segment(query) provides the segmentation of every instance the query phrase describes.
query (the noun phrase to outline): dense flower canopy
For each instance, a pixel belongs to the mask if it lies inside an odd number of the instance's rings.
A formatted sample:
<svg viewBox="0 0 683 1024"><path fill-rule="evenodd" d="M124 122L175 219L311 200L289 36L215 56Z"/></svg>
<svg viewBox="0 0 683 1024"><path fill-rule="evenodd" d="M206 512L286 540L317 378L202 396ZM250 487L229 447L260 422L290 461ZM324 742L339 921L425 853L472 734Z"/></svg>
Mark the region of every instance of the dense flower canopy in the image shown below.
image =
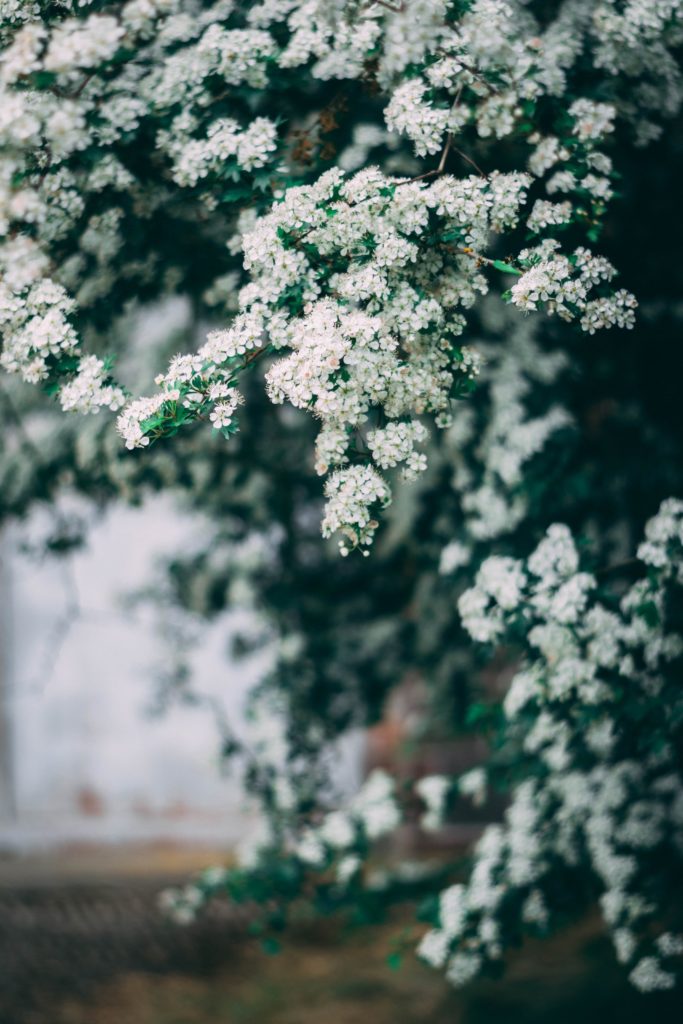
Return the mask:
<svg viewBox="0 0 683 1024"><path fill-rule="evenodd" d="M504 824L487 828L476 850L471 878L441 891L419 953L458 985L495 964L523 930L544 931L565 912L567 885L580 905L599 899L620 960L641 991L672 987L683 941L667 901L683 848L679 621L683 518L672 422L649 416L636 385L641 370L667 373L647 351L646 324L673 306L663 245L633 242L639 180L654 171L647 155L658 146L677 153L676 119L683 101L681 0L265 0L261 3L199 0L0 0L0 317L8 443L2 465L5 517L70 488L101 501L139 500L146 490L170 487L213 524L207 546L170 564L165 598L174 606L207 616L246 603L263 623L262 641L274 648L274 668L264 685L283 720L284 755L278 763L244 753L247 783L269 810L270 831L249 862L233 874L214 871L168 901L182 919L216 891L268 903L302 899L310 874L323 879L316 893L325 907L361 900L370 846L411 814L411 803L386 774L375 773L347 808L331 807L325 745L352 725L375 720L389 691L415 670L459 729L478 659L496 647L515 669L497 718L491 763L459 778L433 774L415 781L426 831L439 827L456 794L483 801L490 785L513 788ZM139 339L134 318L149 326L176 297L186 302L180 330ZM370 559L331 560L319 527L343 555L373 552ZM611 571L617 555L627 566L627 580ZM38 385L57 401L51 405L25 385ZM440 880L421 880L434 896ZM661 276L648 285L648 262Z"/></svg>

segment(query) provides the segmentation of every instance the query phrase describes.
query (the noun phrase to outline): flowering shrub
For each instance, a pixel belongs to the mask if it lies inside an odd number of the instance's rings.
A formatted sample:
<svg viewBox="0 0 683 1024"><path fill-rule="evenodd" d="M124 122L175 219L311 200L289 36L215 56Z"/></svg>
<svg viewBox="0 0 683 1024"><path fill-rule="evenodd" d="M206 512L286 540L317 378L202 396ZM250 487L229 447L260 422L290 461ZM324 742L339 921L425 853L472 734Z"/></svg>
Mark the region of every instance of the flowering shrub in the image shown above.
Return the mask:
<svg viewBox="0 0 683 1024"><path fill-rule="evenodd" d="M439 926L422 939L421 954L458 983L477 973L487 961L494 960L525 925L544 931L567 897L560 887L582 887L576 877L590 873L601 888L600 904L620 961L629 965L631 982L644 992L674 986L673 964L683 950L683 937L666 929L667 910L676 879L660 866L676 862L683 835L683 787L677 766L682 708L677 678L683 654L679 589L683 579L683 502L669 499L648 525L637 555L649 571L618 598L591 573L580 571L579 554L568 528L555 523L526 562L494 556L482 562L474 583L458 600L464 626L473 638L486 643L510 633L527 647L526 661L512 680L503 703L506 741L517 746L516 783L504 825L489 826L479 842L470 883L447 889L440 897ZM486 774L495 778L495 759Z"/></svg>
<svg viewBox="0 0 683 1024"><path fill-rule="evenodd" d="M457 777L425 776L414 787L425 808L422 828L438 830L454 795L483 804L488 787L515 778L504 823L488 826L476 846L469 880L443 889L434 907L434 927L422 936L417 953L456 986L495 966L524 933L543 934L572 907L597 896L620 962L628 965L630 981L643 992L673 988L683 935L671 930L670 901L675 890L683 832L683 785L678 764L683 716L678 677L683 656L680 616L683 575L683 502L669 499L649 523L637 557L649 573L618 597L613 586L600 586L595 574L581 571L579 553L568 527L555 523L526 562L496 555L485 560L458 604L465 628L477 642L516 640L527 652L506 693L497 751L488 764ZM266 883L273 857L289 868L289 883L285 902L302 898L311 873L319 877L313 898L323 911L358 897L361 871L373 841L396 828L408 811L409 800L400 800L390 777L378 770L346 808L333 810L303 828L293 811L298 800L285 775L276 779L271 831L238 870L208 871L189 887L165 894L164 902L179 920L190 919L205 900L226 892L234 899L268 899L275 890ZM368 874L370 892L379 882ZM400 877L391 881L401 893Z"/></svg>
<svg viewBox="0 0 683 1024"><path fill-rule="evenodd" d="M171 559L162 596L177 611L210 618L227 608L248 607L259 627L235 641L242 653L268 646L273 663L256 695L283 723L278 758L226 734L225 753L241 756L247 786L268 811L268 833L236 871L213 870L166 902L180 920L218 893L262 903L268 924L281 924L283 905L308 899L320 910L386 904L408 893L433 896L419 953L458 985L495 965L524 931L545 932L572 910L599 900L620 961L641 991L671 987L683 942L671 899L681 852L679 641L682 509L675 402L659 408L669 375L659 342L678 313L664 226L654 226L640 208L672 190L656 177L663 155L673 163L683 87L679 59L683 33L679 0L561 0L263 0L130 0L126 3L0 0L0 311L6 451L0 463L0 509L7 518L70 488L98 501L139 501L149 489L173 489L203 519L202 544ZM387 694L408 674L422 678L443 731L471 728L481 719L493 747L490 762L456 778L428 775L407 786L377 772L345 807L332 796L327 750L347 729L377 720ZM447 864L434 872L406 868L378 879L366 865L376 840L390 834L424 802L423 830L438 830L458 794L483 805L491 788L512 788L505 821L483 832L469 881L455 884ZM476 701L471 681L490 652L511 665L512 681L503 700ZM116 422L62 416L26 386L38 384L68 413L116 412ZM71 542L60 515L49 547L63 551ZM186 686L181 649L167 688ZM373 555L339 561L317 537L321 529L343 555ZM166 308L181 309L173 330L156 328ZM635 537L663 501L636 554Z"/></svg>
<svg viewBox="0 0 683 1024"><path fill-rule="evenodd" d="M427 465L415 447L425 431L412 418L433 411L443 423L448 403L476 376L476 357L456 342L466 324L462 314L488 286L482 267L517 276L509 300L522 311L545 308L593 333L602 327L632 327L635 299L624 289L601 294L616 270L583 246L564 255L552 233L573 225L594 240L612 191L612 160L600 148L613 129L620 107L579 95L566 107L582 44L598 50L596 64L607 65L603 52L617 28L605 17L582 26L581 4L570 4L546 30L505 3L488 0L453 6L439 0L412 6L411 47L398 38L408 11L382 5L256 4L244 14L225 1L209 7L194 20L178 1L143 4L132 0L115 16L103 10L75 17L9 13L4 54L6 225L3 366L32 382L49 381L66 410L120 409L125 397L102 358L82 356L75 322L120 288L122 301L144 281L156 289L182 283L154 245L146 245L143 264L125 253L129 223L142 230L164 215L176 191L180 221L197 205L216 220L248 198L242 217L244 266L253 280L239 292L240 313L231 328L213 333L196 356L174 360L156 397L131 401L118 420L127 447L141 446L199 416L227 434L236 430L237 377L258 351L294 350L269 368L266 380L271 400L311 409L321 420L319 471L347 463L365 423L371 460L383 470L399 463L410 480ZM386 124L412 141L418 157L444 151L432 183L388 177L375 167L346 179L339 169L322 174L314 184L293 186L274 120L252 114L267 98L275 68L318 78L358 78L379 47L376 83L387 94ZM342 531L341 552L372 542L375 505L390 494L370 467L335 470L323 533ZM472 124L480 136L522 140L519 170L460 178L442 173L454 138ZM533 244L497 260L486 255L491 231L512 236L522 221ZM529 189L539 181L547 193L571 197L558 202L537 197L526 211ZM550 135L533 130L535 121L551 127ZM232 111L250 117L244 128ZM276 196L270 212L264 193Z"/></svg>

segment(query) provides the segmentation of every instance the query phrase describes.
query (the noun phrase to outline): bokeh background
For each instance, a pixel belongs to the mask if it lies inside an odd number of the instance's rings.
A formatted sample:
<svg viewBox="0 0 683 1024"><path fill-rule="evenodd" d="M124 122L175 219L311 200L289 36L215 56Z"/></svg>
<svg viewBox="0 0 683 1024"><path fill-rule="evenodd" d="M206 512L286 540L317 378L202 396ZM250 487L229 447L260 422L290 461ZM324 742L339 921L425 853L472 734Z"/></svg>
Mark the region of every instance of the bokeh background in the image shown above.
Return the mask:
<svg viewBox="0 0 683 1024"><path fill-rule="evenodd" d="M4 1024L258 1024L306 1024L324 1019L332 1024L359 1024L370 1017L378 1024L478 1024L601 1021L608 1012L634 1024L649 1014L662 1021L679 1021L682 1005L675 993L643 997L629 987L594 914L549 941L531 942L511 957L505 977L456 992L409 952L419 932L409 907L374 927L357 928L341 922L302 923L285 936L281 953L268 956L249 932L249 909L214 905L198 921L182 927L166 919L158 905L159 892L209 864L228 862L258 828L258 816L245 800L238 778L225 772L220 755L221 715L240 731L255 727L244 718L244 697L267 667L267 650L235 664L226 655L228 637L245 626L244 613L228 613L213 624L192 653L192 700L167 704L160 698L168 656L168 622L132 595L150 584L160 559L191 543L197 520L183 517L168 500L156 498L137 509L116 509L89 521L86 544L65 558L41 556L45 523L41 512L5 532L1 546L2 626L0 825L0 1021ZM418 694L408 682L389 703L379 726L352 734L336 753L337 783L351 793L371 766L465 766L481 758L480 740L468 738L437 745L407 743ZM384 855L389 860L463 852L496 807L478 816L464 810L431 850L425 850L409 830ZM72 506L70 516L93 516L87 506Z"/></svg>
<svg viewBox="0 0 683 1024"><path fill-rule="evenodd" d="M103 505L64 502L60 478L91 425L75 427L46 410L45 398L21 394L26 419L40 443L44 463L25 486L15 480L10 456L0 463L3 531L0 549L0 1024L318 1024L504 1024L601 1024L609 1014L623 1024L683 1021L680 993L641 995L630 987L595 914L590 913L549 941L527 943L509 958L506 975L456 992L409 953L419 932L410 909L373 928L354 928L342 922L303 923L286 935L281 953L269 957L249 932L249 911L214 904L196 923L182 927L166 919L158 907L159 892L209 864L229 861L259 828L258 816L220 755L226 722L238 733L255 726L244 718L244 696L267 668L268 647L233 661L229 637L249 630L243 612L226 612L211 590L198 646L188 637L193 684L179 694L175 658L179 634L192 627L138 594L155 586L156 565L177 555L191 564L177 587L183 600L190 589L193 545L201 553L205 541L199 511L183 516L174 500L153 496L138 508L103 506L124 494L165 489L164 451L137 462L120 450L99 476L96 457L80 459L80 484ZM574 489L553 488L547 500L558 519L575 503L578 522L588 506L603 524L624 510L640 525L666 494L679 492L683 434L680 243L683 207L671 190L683 163L682 126L673 124L648 151L620 153L624 184L619 211L606 230L605 251L622 269L621 283L637 291L643 305L639 331L582 346L577 371L596 384L576 405L586 429L570 466ZM377 763L401 771L459 771L480 760L484 751L473 736L413 744L410 729L422 696L414 678L398 683L394 667L410 656L455 702L468 683L447 641L455 614L450 596L432 600L420 587L420 565L398 505L382 573L333 563L345 596L327 662L319 661L320 680L302 689L302 701L319 700L321 717L337 660L356 645L350 631L366 621L366 648L358 647L359 684L381 719L371 730L353 733L334 754L338 787L352 791ZM319 481L303 468L302 449L310 450L308 426L292 428L285 451L276 447L280 423L262 398L255 395L245 414L247 459L235 439L235 459L269 473L287 457L302 494L319 492ZM313 635L333 597L329 559L310 560L309 538L321 550L316 519L287 568L302 610L299 625ZM416 496L404 517L417 539L438 550L455 514L449 471ZM476 815L462 808L434 849L422 848L410 829L382 854L389 860L466 853L467 844L501 807ZM194 345L180 303L140 324L150 366L139 377L149 380L174 350ZM59 559L49 555L56 505L84 543ZM386 619L399 619L389 600L416 609L413 621L381 640ZM17 425L5 395L0 403L4 442ZM179 437L174 456L182 468L197 456ZM266 577L263 602L279 615L278 594ZM205 441L208 467L224 456ZM313 596L305 587L328 580L328 588ZM178 468L175 490L192 487ZM91 449L106 451L103 427ZM604 459L616 468L610 479L601 472ZM196 503L207 506L207 494L199 488ZM14 521L48 498L19 525Z"/></svg>

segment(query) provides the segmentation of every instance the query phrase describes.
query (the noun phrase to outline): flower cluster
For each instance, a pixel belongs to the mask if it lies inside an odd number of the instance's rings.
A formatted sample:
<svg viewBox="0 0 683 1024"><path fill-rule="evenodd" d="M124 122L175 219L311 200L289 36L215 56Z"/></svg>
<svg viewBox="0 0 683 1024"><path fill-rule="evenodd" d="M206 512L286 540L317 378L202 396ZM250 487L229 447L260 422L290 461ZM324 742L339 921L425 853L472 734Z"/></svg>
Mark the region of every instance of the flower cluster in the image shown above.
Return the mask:
<svg viewBox="0 0 683 1024"><path fill-rule="evenodd" d="M386 116L389 127L410 137L419 155L439 152L446 136L472 125L480 137L504 138L524 131L524 126L543 104L562 124L569 112L576 142L589 148L613 129L617 111L634 122L639 137L646 141L657 134L650 117L655 110L671 115L680 108L683 92L680 71L672 54L678 42L679 4L666 0L654 10L643 0L621 5L615 0L600 3L592 16L585 3L563 3L556 18L536 21L528 6L509 0L472 0L454 23L433 36L419 64L420 73L394 85ZM614 86L618 78L611 79L613 103L597 102L591 97L579 96L569 105L562 103L574 75L577 62L588 52L597 67L627 78L646 78L638 87L622 97Z"/></svg>
<svg viewBox="0 0 683 1024"><path fill-rule="evenodd" d="M317 466L322 473L338 465L326 491L331 498L324 524L325 534L341 529L352 546L368 546L376 521L357 511L378 500L387 502L391 493L372 465L384 470L400 464L409 479L425 469L426 459L414 447L425 440L428 432L417 416L447 412L452 398L466 392L480 371L477 354L458 340L464 326L463 312L487 286L475 250L486 247L490 231L515 225L526 194L527 175L495 175L490 179L441 177L432 184L390 179L373 167L348 178L338 171L327 172L312 186L293 188L243 238L245 262L253 281L241 291L242 312L231 329L214 334L191 362L205 394L232 374L236 360L252 348L289 349L290 354L273 362L265 377L270 400L310 410L323 423L317 445ZM173 367L163 379L163 386L188 396ZM128 444L136 430L134 417L127 411L119 422ZM370 463L366 468L345 464L361 458ZM342 509L355 509L344 519Z"/></svg>
<svg viewBox="0 0 683 1024"><path fill-rule="evenodd" d="M390 178L372 167L349 177L331 170L311 186L292 188L243 237L244 260L252 279L239 296L242 310L231 330L216 333L200 351L195 364L205 397L214 382L234 381L235 359L251 348L290 349L292 353L272 363L265 377L270 400L310 410L321 422L315 465L322 474L338 466L327 495L345 494L353 507L368 507L367 493L352 494L357 483L387 503L391 492L375 471L369 476L348 463L361 459L382 470L401 465L404 478L413 479L426 468L427 460L414 446L425 441L428 432L418 417L431 412L443 426L450 422L451 400L467 392L479 374L479 355L458 340L466 323L463 314L489 286L482 266L521 274L511 293L512 302L526 311L542 306L568 320L582 310L581 325L591 331L600 326L631 326L634 301L626 292L591 300L591 289L615 275L608 262L582 248L569 257L555 254L559 244L547 239L535 250L523 250L517 262L526 272L485 256L491 233L511 229L518 223L531 177L516 172L460 179L444 174L431 184ZM342 550L370 544L377 524L370 515L340 519L339 502L326 514L323 532L343 530ZM147 435L127 412L119 422L127 441ZM552 410L544 425L546 435L568 423L563 413ZM175 392L179 384L172 370L161 380ZM558 286L533 284L543 276ZM197 416L206 410L203 403L196 404ZM188 418L185 401L181 421Z"/></svg>
<svg viewBox="0 0 683 1024"><path fill-rule="evenodd" d="M345 556L356 546L370 544L379 522L372 517L372 510L386 506L390 499L389 487L377 471L370 466L353 466L343 470L337 470L330 475L325 487L327 502L322 525L323 536L329 537L340 531L345 538L340 542L340 553Z"/></svg>
<svg viewBox="0 0 683 1024"><path fill-rule="evenodd" d="M393 831L402 820L402 814L395 795L395 781L385 772L376 769L367 779L359 792L350 802L346 809L336 810L326 814L318 826L306 828L296 841L295 853L305 862L319 868L342 856L346 859L352 850L360 845L359 839L373 842ZM348 865L342 860L339 866L347 878ZM360 867L360 857L356 861Z"/></svg>
<svg viewBox="0 0 683 1024"><path fill-rule="evenodd" d="M97 317L104 304L117 310L143 287L163 294L181 286L176 267L168 267L168 237L157 225L170 216L182 238L200 207L230 215L234 203L251 195L257 202L277 171L283 140L276 121L259 110L268 100L271 71L275 66L295 78L359 78L383 34L383 25L405 17L386 10L380 18L364 18L362 32L352 25L356 5L302 2L251 5L245 12L231 0L220 0L197 7L193 0L130 0L123 4L101 4L96 11L67 0L46 10L30 4L3 8L0 30L0 241L8 250L3 262L14 262L13 239L33 244L45 278L66 288L75 301L74 312ZM56 330L48 346L35 323L17 340L13 322L2 324L7 347L14 350L4 367L31 380L47 379L57 392L78 369L74 353L80 339L71 326L68 348ZM86 411L107 405L115 408L106 375L101 376L101 395L95 395L93 374L88 381L90 400L77 404L72 391L64 407ZM385 59L394 67L402 67L400 33L386 35ZM143 236L144 262L133 250ZM49 357L46 373L38 369Z"/></svg>
<svg viewBox="0 0 683 1024"><path fill-rule="evenodd" d="M58 282L73 313L100 322L140 290L162 294L188 285L181 272L167 261L167 210L183 239L198 210L234 221L228 247L234 256L242 246L251 282L241 291L236 333L247 316L254 348L292 350L267 371L269 397L311 410L322 421L315 458L319 472L349 473L358 460L381 472L396 467L410 480L425 470L425 412L448 423L451 399L470 390L478 374L477 356L456 340L464 328L463 312L489 287L484 268L517 276L508 298L521 311L542 309L578 323L584 331L633 326L635 300L629 292L608 290L615 270L583 246L565 255L552 234L574 225L594 239L612 190L612 159L603 151L619 117L637 119L660 88L667 94L662 112L672 114L680 101L668 47L675 45L675 9L648 20L635 2L626 13L606 2L592 19L570 3L551 21L538 24L527 6L501 0L477 0L457 8L446 0L421 0L408 6L296 0L243 6L220 0L196 12L190 0L133 0L89 13L67 3L65 12L10 19L1 59L3 164L0 206L8 230L6 265L15 260L14 238L31 245L45 280ZM369 124L355 146L395 148L405 134L421 157L443 152L440 166L411 182L368 169L348 179L335 169L308 186L292 186L295 164L279 126L263 106L278 74L295 81L374 78L386 105L387 132ZM54 330L32 317L6 320L5 367L61 393L64 409L120 407L123 393L92 361L79 377L78 335L56 307ZM208 353L203 347L191 376L179 382L164 374L165 398L139 399L118 420L127 447L138 447L194 418L205 418L229 433L237 428L230 408L216 409L248 360ZM443 173L452 141L473 128L483 138L519 137L532 147L527 169L459 178ZM556 199L535 198L525 221L535 244L500 261L490 257L491 231L504 236L518 227L528 192L539 178ZM573 91L577 61L588 51L609 80L608 101ZM648 80L627 102L613 85L617 46L625 40L629 58L619 58L617 71ZM374 530L349 520L343 545L368 547ZM229 276L220 265L207 297L223 295ZM143 231L147 238L145 259L133 258L130 247ZM11 305L26 298L12 289Z"/></svg>
<svg viewBox="0 0 683 1024"><path fill-rule="evenodd" d="M558 253L559 243L552 239L546 239L539 246L520 254L520 264L526 268L510 292L511 301L518 308L526 311L544 308L568 321L578 318L582 329L591 335L597 330L616 326L623 329L633 329L637 303L634 296L623 288L608 296L591 297L591 290L602 282L612 280L616 272L613 266L603 257L595 257L588 249L581 247L568 257Z"/></svg>
<svg viewBox="0 0 683 1024"><path fill-rule="evenodd" d="M172 179L180 186L194 186L209 175L234 176L235 172L250 171L264 167L268 164L277 148L276 126L271 120L261 117L254 119L246 129L242 129L234 118L220 118L208 127L206 137L202 139L193 138L190 134L192 124L188 118L180 115L178 129L159 138L160 148L167 152L173 161Z"/></svg>
<svg viewBox="0 0 683 1024"><path fill-rule="evenodd" d="M103 361L94 356L85 356L79 359L77 353L77 337L72 321L75 304L63 287L45 275L45 262L40 252L30 239L18 238L0 248L0 266L2 273L0 284L0 324L5 340L0 363L9 373L19 373L25 381L33 384L46 380L55 366L70 360L73 366L70 380L61 391L61 404L64 409L85 412L97 411L103 406L117 410L125 401L123 390L113 384Z"/></svg>
<svg viewBox="0 0 683 1024"><path fill-rule="evenodd" d="M487 782L485 770L478 766L467 771L456 779L443 775L424 776L416 782L414 788L416 793L427 809L420 819L421 828L427 831L438 831L443 825L450 800L456 794L468 799L476 806L480 806L485 802L487 794Z"/></svg>
<svg viewBox="0 0 683 1024"><path fill-rule="evenodd" d="M269 870L274 873L270 862L273 856L287 859L289 875L301 883L306 876L315 873L327 879L330 875L341 892L357 878L367 856L369 845L394 831L402 820L402 813L396 798L394 781L385 771L375 770L368 777L358 793L349 800L345 807L328 812L314 825L291 820L283 826L281 821L277 835L268 827L242 851L240 867L233 869L209 868L198 877L197 881L176 889L166 890L162 896L162 908L181 924L193 921L201 907L217 895L238 896L238 887L246 884L247 890L252 877L257 883L257 899L263 899L263 879L258 885L259 873ZM291 819L292 803L292 787L286 776L280 774L272 787L280 813ZM292 897L299 894L298 887L293 887Z"/></svg>
<svg viewBox="0 0 683 1024"><path fill-rule="evenodd" d="M566 377L570 359L564 351L543 349L538 341L543 320L533 315L521 320L510 311L491 301L481 309L486 335L475 343L484 358L476 400L459 409L444 437L452 472L452 486L458 497L460 524L456 539L450 541L442 556L441 573L449 574L473 561L474 548L510 534L523 523L529 512L528 482L530 478L530 464L561 439L571 438L575 431L574 416L557 400L557 390ZM493 343L486 337L491 331L503 334L505 342Z"/></svg>
<svg viewBox="0 0 683 1024"><path fill-rule="evenodd" d="M507 741L519 743L523 777L514 789L504 824L488 827L476 849L470 881L442 892L437 927L424 937L419 952L432 966L443 967L453 984L462 984L497 960L525 927L542 932L563 904L562 891L570 878L588 870L603 888L600 903L620 961L628 966L632 983L642 991L671 988L675 982L675 962L683 946L683 939L663 929L669 881L658 868L683 840L683 786L677 761L676 744L682 706L675 675L683 653L683 640L670 619L674 587L680 585L683 562L683 501L668 499L648 525L638 556L651 571L618 598L600 594L597 575L581 571L578 549L567 527L555 524L526 562L498 556L483 562L473 586L458 601L464 625L476 641L488 642L521 635L528 649L528 659L513 678L504 701Z"/></svg>

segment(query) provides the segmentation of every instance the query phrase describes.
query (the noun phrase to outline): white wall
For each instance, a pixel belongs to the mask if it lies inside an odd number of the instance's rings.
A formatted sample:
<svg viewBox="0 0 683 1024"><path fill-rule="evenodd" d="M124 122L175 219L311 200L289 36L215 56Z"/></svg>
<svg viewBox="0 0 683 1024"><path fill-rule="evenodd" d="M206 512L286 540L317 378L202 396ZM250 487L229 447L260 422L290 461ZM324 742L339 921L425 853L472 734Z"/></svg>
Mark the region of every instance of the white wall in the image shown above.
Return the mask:
<svg viewBox="0 0 683 1024"><path fill-rule="evenodd" d="M118 510L93 528L87 549L71 557L69 573L54 558L39 565L16 552L18 530L4 537L1 572L2 600L3 703L6 729L3 774L5 797L0 803L0 845L24 848L73 840L118 841L177 839L232 843L251 827L238 784L219 775L217 728L206 708L175 707L159 718L147 714L154 691L153 667L165 654L147 615L132 617L121 608L120 596L149 582L155 558L191 540L193 526L173 511L169 502L157 499L141 510ZM198 687L219 697L231 720L240 728L243 698L265 665L262 654L237 670L225 660L225 622L211 631L196 662ZM57 642L72 595L72 576L81 610Z"/></svg>

